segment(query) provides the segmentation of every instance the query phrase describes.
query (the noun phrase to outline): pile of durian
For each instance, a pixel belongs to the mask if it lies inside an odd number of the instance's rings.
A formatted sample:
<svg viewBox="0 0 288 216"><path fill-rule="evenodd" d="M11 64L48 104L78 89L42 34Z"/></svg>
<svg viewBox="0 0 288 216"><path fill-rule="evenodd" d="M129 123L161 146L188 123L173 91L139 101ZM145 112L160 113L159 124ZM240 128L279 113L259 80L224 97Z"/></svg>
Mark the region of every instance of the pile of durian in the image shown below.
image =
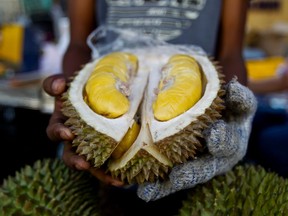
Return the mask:
<svg viewBox="0 0 288 216"><path fill-rule="evenodd" d="M158 47L138 48L109 53L94 60L86 65L72 78L67 91L63 96L63 113L68 118L65 124L70 127L75 136L73 143L77 153L84 156L95 168L104 167L114 177L129 183L142 183L146 181L152 182L158 179L165 179L173 166L195 158L205 147L202 133L205 128L221 117L221 112L224 108L222 98L224 94L223 85L223 78L215 64L206 56L180 49L176 46L162 46Z"/></svg>
<svg viewBox="0 0 288 216"><path fill-rule="evenodd" d="M71 215L80 216L100 216L99 209L99 200L97 196L98 191L93 177L83 172L79 172L69 169L61 160L45 159L36 161L32 166L27 165L20 170L16 172L15 176L4 179L4 181L0 188L0 216L22 216L26 215L35 216L73 216Z"/></svg>
<svg viewBox="0 0 288 216"><path fill-rule="evenodd" d="M15 176L6 178L0 188L0 216L29 215L33 216L44 215L50 216L52 215L83 216L123 215L120 209L115 210L101 189L101 185L95 183L95 179L87 173L69 169L63 162L57 159L44 159L40 161L36 161L34 165L27 165L17 172ZM288 180L280 177L274 173L268 172L259 166L247 165L239 165L224 175L218 176L204 184L200 184L191 189L187 190L187 198L183 200L183 204L178 213L178 216L212 216L235 215L270 216L272 215L283 216L287 215L288 209ZM144 202L135 212L135 216L141 213L141 208L147 208ZM130 204L126 203L125 207L132 208ZM104 208L109 209L109 214Z"/></svg>
<svg viewBox="0 0 288 216"><path fill-rule="evenodd" d="M197 186L188 192L188 198L183 201L183 205L179 212L179 216L220 216L226 215L269 216L284 216L288 214L288 180L278 176L276 173L269 172L258 166L247 165L241 166L238 165L231 171L221 176L219 176L204 184Z"/></svg>

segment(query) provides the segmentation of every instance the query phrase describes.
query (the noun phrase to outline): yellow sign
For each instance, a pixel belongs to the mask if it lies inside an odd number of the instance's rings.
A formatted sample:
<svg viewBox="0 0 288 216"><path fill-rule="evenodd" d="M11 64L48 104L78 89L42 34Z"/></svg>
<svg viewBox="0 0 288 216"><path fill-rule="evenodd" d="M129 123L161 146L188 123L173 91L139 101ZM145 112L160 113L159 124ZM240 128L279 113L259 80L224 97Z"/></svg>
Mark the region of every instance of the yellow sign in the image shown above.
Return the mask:
<svg viewBox="0 0 288 216"><path fill-rule="evenodd" d="M0 60L10 63L14 65L20 65L22 62L22 58L24 38L24 28L22 25L18 24L3 24L0 29Z"/></svg>
<svg viewBox="0 0 288 216"><path fill-rule="evenodd" d="M246 61L246 65L248 74L248 77L252 79L261 79L270 78L276 75L277 70L281 63L283 63L285 59L283 58L285 57L277 56L273 56L271 57L264 58L262 59L250 60Z"/></svg>

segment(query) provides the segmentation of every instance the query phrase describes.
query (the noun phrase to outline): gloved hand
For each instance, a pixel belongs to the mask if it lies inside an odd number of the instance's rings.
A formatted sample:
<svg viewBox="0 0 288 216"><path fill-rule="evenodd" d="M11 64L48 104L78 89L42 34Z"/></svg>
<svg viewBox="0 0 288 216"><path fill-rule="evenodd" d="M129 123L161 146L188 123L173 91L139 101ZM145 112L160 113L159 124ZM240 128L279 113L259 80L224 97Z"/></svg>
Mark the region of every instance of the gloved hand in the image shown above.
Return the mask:
<svg viewBox="0 0 288 216"><path fill-rule="evenodd" d="M235 79L233 79L225 86L226 90L225 102L226 108L223 118L217 121L210 127L204 131L205 138L207 143L208 153L195 159L174 167L169 175L169 180L162 182L158 181L154 183L147 183L139 185L137 193L140 198L146 201L153 201L169 195L178 191L194 187L196 185L209 181L214 177L230 170L245 156L249 137L251 129L251 124L257 107L257 103L253 93L247 88L242 85Z"/></svg>

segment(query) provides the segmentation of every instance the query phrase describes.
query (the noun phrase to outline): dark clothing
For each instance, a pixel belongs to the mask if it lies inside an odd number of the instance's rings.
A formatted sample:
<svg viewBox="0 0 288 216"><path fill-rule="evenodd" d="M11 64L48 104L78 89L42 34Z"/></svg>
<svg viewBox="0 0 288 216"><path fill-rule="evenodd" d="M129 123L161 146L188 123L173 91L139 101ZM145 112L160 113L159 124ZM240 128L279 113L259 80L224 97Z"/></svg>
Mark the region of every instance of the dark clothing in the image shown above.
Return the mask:
<svg viewBox="0 0 288 216"><path fill-rule="evenodd" d="M101 206L102 214L100 215L111 216L159 216L174 216L179 214L179 211L182 206L182 202L187 199L187 190L183 190L170 195L161 199L154 201L146 202L137 197L136 190L137 188L124 189L111 186L104 186L101 188L101 192L103 203Z"/></svg>
<svg viewBox="0 0 288 216"><path fill-rule="evenodd" d="M284 177L288 177L288 121L287 114L286 110L282 109L273 109L270 107L261 103L260 102L253 121L251 134L249 142L247 155L246 158L251 161L253 161L260 164L268 170L275 172Z"/></svg>
<svg viewBox="0 0 288 216"><path fill-rule="evenodd" d="M215 54L219 24L221 12L222 0L199 0L195 1L187 0L178 1L172 0L145 1L129 0L120 0L122 1L111 0L102 1L102 0L97 3L98 18L97 16L98 25L104 25L121 28L130 29L139 33L139 35L145 34L160 40L166 41L173 44L183 44L196 45L202 47L207 53L209 56Z"/></svg>

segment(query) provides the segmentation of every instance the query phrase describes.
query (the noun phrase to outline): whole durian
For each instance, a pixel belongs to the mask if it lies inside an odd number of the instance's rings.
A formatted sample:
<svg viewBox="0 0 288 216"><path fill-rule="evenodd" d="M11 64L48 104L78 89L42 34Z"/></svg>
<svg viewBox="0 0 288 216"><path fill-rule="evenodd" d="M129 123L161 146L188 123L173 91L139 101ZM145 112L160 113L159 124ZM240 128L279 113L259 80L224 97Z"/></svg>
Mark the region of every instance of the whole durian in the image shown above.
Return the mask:
<svg viewBox="0 0 288 216"><path fill-rule="evenodd" d="M69 169L63 162L57 159L46 159L35 162L34 166L27 165L19 171L12 177L8 177L0 188L0 216L14 216L18 215L49 216L68 216L77 215L81 216L100 215L99 208L98 190L96 188L94 178L86 173Z"/></svg>
<svg viewBox="0 0 288 216"><path fill-rule="evenodd" d="M129 188L127 194L121 193L124 200L111 200L111 195L116 197L121 195L111 191L103 185L95 184L94 177L85 172L81 172L69 169L63 162L57 159L44 159L35 162L33 166L28 165L16 173L15 177L10 177L4 180L4 184L0 188L0 216L35 215L59 216L64 215L70 216L101 215L127 215L123 212L131 212L131 204L128 200ZM274 173L265 171L263 167L251 165L239 165L224 175L218 176L204 184L200 184L193 188L185 191L187 195L183 202L183 206L179 209L178 216L197 216L203 215L208 216L237 215L268 216L273 215L282 216L287 215L288 207L288 181ZM134 213L140 215L147 210L153 215L157 213L149 210L149 203L144 202L136 203L138 212ZM156 210L161 214L164 202ZM173 205L170 200L166 205ZM121 202L122 206L116 205Z"/></svg>
<svg viewBox="0 0 288 216"><path fill-rule="evenodd" d="M158 178L165 178L173 166L196 157L196 153L203 148L201 140L203 130L221 116L220 112L224 107L222 97L224 93L222 77L214 64L206 55L198 54L186 49L168 45L152 47L129 49L110 53L102 56L84 66L73 78L67 91L63 96L63 114L68 117L66 124L76 136L73 142L77 153L84 156L96 167L105 167L113 176L129 183L136 182L153 181Z"/></svg>
<svg viewBox="0 0 288 216"><path fill-rule="evenodd" d="M233 170L226 173L225 175L216 177L207 183L197 186L188 192L188 198L183 201L183 205L179 212L178 216L217 216L230 215L269 216L273 215L282 216L287 215L288 209L288 180L280 177L275 173L265 171L263 167L248 165L242 166L238 165Z"/></svg>

